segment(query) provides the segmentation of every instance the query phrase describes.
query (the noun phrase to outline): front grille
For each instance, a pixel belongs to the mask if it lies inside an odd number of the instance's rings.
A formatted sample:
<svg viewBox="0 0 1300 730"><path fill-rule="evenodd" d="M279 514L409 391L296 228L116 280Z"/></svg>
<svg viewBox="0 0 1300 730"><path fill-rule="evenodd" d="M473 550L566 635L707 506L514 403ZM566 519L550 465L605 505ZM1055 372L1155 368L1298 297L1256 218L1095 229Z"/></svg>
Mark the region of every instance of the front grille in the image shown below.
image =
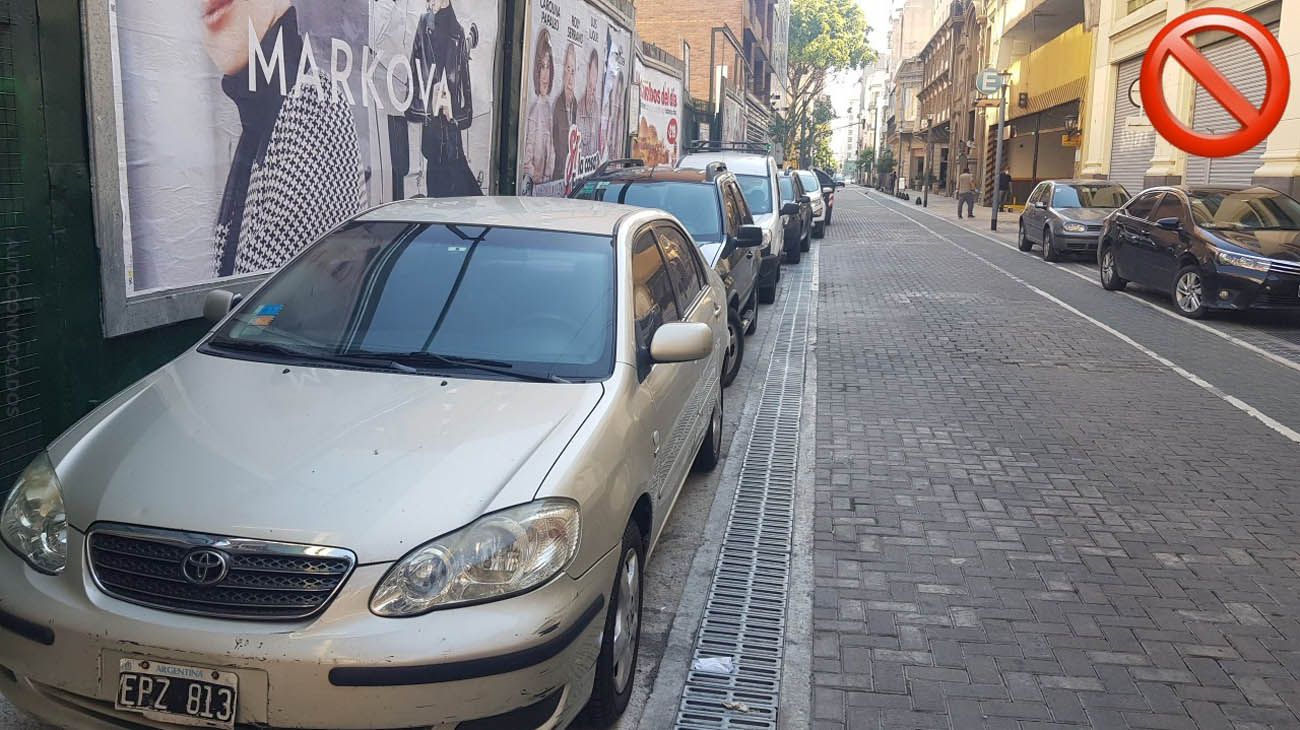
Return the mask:
<svg viewBox="0 0 1300 730"><path fill-rule="evenodd" d="M1275 259L1270 259L1270 272L1295 275L1300 275L1300 262L1286 261Z"/></svg>
<svg viewBox="0 0 1300 730"><path fill-rule="evenodd" d="M324 609L344 583L356 563L354 554L342 549L117 525L94 526L88 536L88 562L98 586L106 593L126 601L170 611L229 618L264 620L306 619ZM196 556L217 563L194 569Z"/></svg>

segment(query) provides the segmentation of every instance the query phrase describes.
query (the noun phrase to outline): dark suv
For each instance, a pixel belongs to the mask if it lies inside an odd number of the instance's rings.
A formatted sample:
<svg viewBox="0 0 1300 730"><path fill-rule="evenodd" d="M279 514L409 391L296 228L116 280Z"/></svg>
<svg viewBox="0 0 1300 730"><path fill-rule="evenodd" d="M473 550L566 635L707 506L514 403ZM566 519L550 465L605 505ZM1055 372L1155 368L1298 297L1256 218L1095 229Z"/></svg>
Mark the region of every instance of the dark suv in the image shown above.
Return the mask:
<svg viewBox="0 0 1300 730"><path fill-rule="evenodd" d="M789 263L799 263L802 252L809 250L811 233L813 226L813 214L811 200L800 177L794 170L782 170L778 178L781 198L781 207L780 212L785 233L784 238L784 247L786 259Z"/></svg>
<svg viewBox="0 0 1300 730"><path fill-rule="evenodd" d="M744 336L756 332L757 323L760 258L756 250L763 245L763 232L755 225L735 176L720 162L710 163L705 170L656 166L647 168L639 158L609 161L573 192L570 197L660 209L673 214L683 225L726 286L728 302L728 345L723 372L723 385L731 385L743 360Z"/></svg>

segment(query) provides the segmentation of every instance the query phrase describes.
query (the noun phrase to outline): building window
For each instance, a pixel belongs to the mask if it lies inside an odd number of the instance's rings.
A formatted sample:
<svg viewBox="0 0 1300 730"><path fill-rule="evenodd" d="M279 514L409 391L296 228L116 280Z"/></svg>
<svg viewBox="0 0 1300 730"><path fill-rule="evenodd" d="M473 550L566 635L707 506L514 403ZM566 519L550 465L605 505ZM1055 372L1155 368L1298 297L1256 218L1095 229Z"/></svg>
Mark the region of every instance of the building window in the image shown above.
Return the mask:
<svg viewBox="0 0 1300 730"><path fill-rule="evenodd" d="M1140 8L1153 2L1153 0L1126 0L1127 13L1131 14Z"/></svg>

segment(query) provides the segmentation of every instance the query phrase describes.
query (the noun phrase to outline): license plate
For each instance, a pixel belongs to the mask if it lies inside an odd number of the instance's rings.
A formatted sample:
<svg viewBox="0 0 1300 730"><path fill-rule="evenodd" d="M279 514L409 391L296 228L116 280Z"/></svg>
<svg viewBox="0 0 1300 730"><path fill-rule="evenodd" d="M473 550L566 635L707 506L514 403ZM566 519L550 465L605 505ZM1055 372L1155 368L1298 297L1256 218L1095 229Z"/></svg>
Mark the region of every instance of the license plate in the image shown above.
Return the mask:
<svg viewBox="0 0 1300 730"><path fill-rule="evenodd" d="M147 660L122 658L119 663L119 684L115 702L115 709L139 713L155 721L191 726L233 729L237 705L238 677L235 673Z"/></svg>

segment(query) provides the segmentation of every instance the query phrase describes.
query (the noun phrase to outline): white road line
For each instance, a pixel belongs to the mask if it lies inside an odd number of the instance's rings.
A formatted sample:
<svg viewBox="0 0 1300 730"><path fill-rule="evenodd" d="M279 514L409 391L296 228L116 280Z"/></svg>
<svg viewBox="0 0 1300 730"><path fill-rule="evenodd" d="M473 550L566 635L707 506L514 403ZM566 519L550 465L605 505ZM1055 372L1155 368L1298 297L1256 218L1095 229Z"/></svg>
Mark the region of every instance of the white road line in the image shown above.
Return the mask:
<svg viewBox="0 0 1300 730"><path fill-rule="evenodd" d="M1259 421L1269 428L1295 443L1300 443L1300 433L1238 398L1222 391L1216 386L1112 327L1088 315L1053 295L1035 286L977 253L966 248L907 214L903 209L898 212L937 238L977 259L1033 292L1117 338L1201 388Z"/></svg>
<svg viewBox="0 0 1300 730"><path fill-rule="evenodd" d="M1233 344L1300 373L1300 364L1259 347L1232 335L1198 321L1189 319L1155 303L1132 295L1130 299L1183 324L1192 326L1219 337ZM962 228L966 231L1016 252L1029 256L1042 263L1076 277L1100 288L1101 284L1097 279L1057 263L1047 262L1027 252L1022 252L1014 245L980 231ZM919 211L933 218L955 225L941 216L923 208Z"/></svg>

